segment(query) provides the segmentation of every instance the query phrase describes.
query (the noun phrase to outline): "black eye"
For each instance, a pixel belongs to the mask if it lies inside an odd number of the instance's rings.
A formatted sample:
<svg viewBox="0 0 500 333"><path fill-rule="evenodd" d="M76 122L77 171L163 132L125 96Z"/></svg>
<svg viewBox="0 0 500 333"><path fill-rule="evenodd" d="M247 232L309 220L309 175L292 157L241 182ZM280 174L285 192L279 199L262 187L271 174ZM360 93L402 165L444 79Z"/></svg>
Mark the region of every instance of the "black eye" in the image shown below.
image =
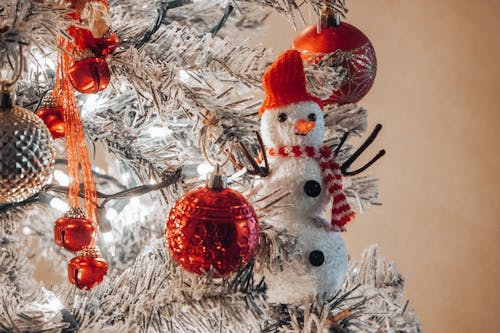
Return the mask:
<svg viewBox="0 0 500 333"><path fill-rule="evenodd" d="M287 119L287 115L284 113L280 113L278 116L278 120L281 122L285 122Z"/></svg>
<svg viewBox="0 0 500 333"><path fill-rule="evenodd" d="M315 114L313 113L312 113L308 115L308 120L311 121L316 121L316 119L317 119Z"/></svg>

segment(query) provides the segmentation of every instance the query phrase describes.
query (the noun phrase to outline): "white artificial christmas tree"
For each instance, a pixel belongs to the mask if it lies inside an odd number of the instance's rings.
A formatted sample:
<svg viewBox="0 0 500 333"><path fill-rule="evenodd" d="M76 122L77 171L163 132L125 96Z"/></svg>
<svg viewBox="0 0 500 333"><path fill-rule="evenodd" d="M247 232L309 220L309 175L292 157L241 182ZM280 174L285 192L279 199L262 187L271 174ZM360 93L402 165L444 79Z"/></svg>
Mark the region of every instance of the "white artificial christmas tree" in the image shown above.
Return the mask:
<svg viewBox="0 0 500 333"><path fill-rule="evenodd" d="M195 1L185 0L139 1L135 0L109 1L109 17L105 1L6 0L0 7L0 58L3 77L21 73L14 88L18 104L33 111L50 105L40 102L46 97L62 98L66 136L56 141L57 156L52 182L28 198L0 201L0 332L408 332L420 332L420 324L402 299L403 279L396 269L378 256L376 247L368 247L359 263L348 262L347 252L340 232L351 217L350 207L360 210L377 201L376 178L347 171L348 167L375 137L379 126L357 151L345 142L347 134L360 135L367 129L367 112L356 104L323 105L319 98L326 99L341 86L348 72L339 64L326 61L306 63L305 72L292 70L292 76L303 79L302 98L272 105L261 99L264 73L276 62L267 49L248 47L242 40L266 26L266 17L273 11L288 16L292 23L300 16L301 1ZM220 276L215 269L198 275L187 272L173 259L165 239L165 224L171 208L187 191L203 186L207 174L213 172L211 164L223 166L220 172L228 175L228 186L244 194L252 204L260 225L260 239L254 258L231 275ZM75 205L83 205L89 219L97 228L90 247L97 246L110 267L102 282L83 289L81 271L72 271L81 290L67 281L45 286L34 278L33 270L50 264L55 281L67 279L67 262L73 255L54 244L54 222ZM268 150L284 146L328 147L331 157L287 159ZM95 144L104 148L107 165L105 170L87 165ZM344 1L304 1L318 12L324 6L337 13L345 13ZM83 38L84 48L72 53L68 45L79 44L70 27L92 31L93 37ZM333 177L345 174L343 183L337 179L334 195L328 194L330 182L326 177L330 172ZM1 169L1 186L10 190L12 172ZM7 155L6 122L2 125L2 159ZM98 254L86 249L76 257L90 258ZM98 93L74 93L68 82L77 90L98 89ZM93 69L87 77L78 72L86 65ZM262 153L269 165L257 162ZM4 102L0 113L12 107ZM106 65L111 76L106 82ZM77 128L81 116L83 131ZM9 147L16 143L9 135ZM260 124L262 143L257 134ZM18 132L19 141L27 136ZM81 183L74 178L81 172ZM115 35L121 42L114 46Z"/></svg>

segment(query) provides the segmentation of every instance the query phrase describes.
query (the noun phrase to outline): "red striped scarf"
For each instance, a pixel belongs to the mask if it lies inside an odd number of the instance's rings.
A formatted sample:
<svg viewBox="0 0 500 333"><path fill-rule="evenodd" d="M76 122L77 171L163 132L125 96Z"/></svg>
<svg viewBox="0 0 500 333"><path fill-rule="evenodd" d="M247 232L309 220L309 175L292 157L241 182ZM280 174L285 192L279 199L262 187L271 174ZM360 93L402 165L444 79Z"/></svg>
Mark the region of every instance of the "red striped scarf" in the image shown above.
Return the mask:
<svg viewBox="0 0 500 333"><path fill-rule="evenodd" d="M323 172L323 180L328 189L328 192L333 201L331 215L331 226L334 231L345 231L345 226L355 215L350 206L342 189L342 176L339 164L335 160L336 156L328 146L317 148L309 146L293 146L283 147L269 148L267 153L271 156L293 157L300 158L312 158L317 159Z"/></svg>

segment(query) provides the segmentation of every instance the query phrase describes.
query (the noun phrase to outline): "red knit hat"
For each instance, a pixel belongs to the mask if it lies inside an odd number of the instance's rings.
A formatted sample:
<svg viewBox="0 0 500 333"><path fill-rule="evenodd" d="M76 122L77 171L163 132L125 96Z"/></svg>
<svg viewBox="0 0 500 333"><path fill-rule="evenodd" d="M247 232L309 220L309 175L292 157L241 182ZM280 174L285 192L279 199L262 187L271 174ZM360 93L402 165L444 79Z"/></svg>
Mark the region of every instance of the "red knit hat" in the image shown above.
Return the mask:
<svg viewBox="0 0 500 333"><path fill-rule="evenodd" d="M305 75L303 63L299 50L287 50L281 55L274 62L264 75L263 80L263 85L266 95L266 97L259 111L261 117L265 110L275 108L293 103L308 101L315 101L322 109L322 103L320 99L309 94L306 89Z"/></svg>

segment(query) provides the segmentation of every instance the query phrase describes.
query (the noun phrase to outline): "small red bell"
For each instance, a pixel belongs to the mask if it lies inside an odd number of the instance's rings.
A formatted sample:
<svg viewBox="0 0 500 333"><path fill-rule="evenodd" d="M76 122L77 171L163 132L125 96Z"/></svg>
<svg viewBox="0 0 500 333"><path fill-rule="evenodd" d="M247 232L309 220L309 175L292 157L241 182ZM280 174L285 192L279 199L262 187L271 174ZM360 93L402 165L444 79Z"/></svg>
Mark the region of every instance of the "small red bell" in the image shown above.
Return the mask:
<svg viewBox="0 0 500 333"><path fill-rule="evenodd" d="M75 26L71 26L71 27L67 29L68 34L73 38L73 44L75 51L90 50L94 56L99 57L105 57L113 53L119 43L118 37L115 33L109 32L104 36L100 38L94 37L92 33L89 29L81 28Z"/></svg>
<svg viewBox="0 0 500 333"><path fill-rule="evenodd" d="M91 94L99 92L107 88L112 77L105 59L92 57L75 62L69 69L68 74L70 80L73 86L78 92Z"/></svg>
<svg viewBox="0 0 500 333"><path fill-rule="evenodd" d="M43 121L49 130L53 138L56 139L61 138L65 136L65 128L66 128L64 120L64 108L58 105L56 98L51 94L47 94L44 98L41 104L41 107L35 112Z"/></svg>
<svg viewBox="0 0 500 333"><path fill-rule="evenodd" d="M80 251L85 247L90 245L93 239L96 228L95 224L90 220L85 218L83 211L79 208L73 208L56 221L54 227L54 241L60 246L70 251L75 252Z"/></svg>
<svg viewBox="0 0 500 333"><path fill-rule="evenodd" d="M75 50L80 51L86 49L91 45L91 41L94 39L93 35L91 31L85 28L75 27L77 26L72 26L67 29L67 33L73 38L73 44L75 48Z"/></svg>
<svg viewBox="0 0 500 333"><path fill-rule="evenodd" d="M86 248L82 251L78 253L78 255L70 260L68 264L68 277L70 282L80 289L85 289L90 290L97 284L101 283L108 270L108 263L102 258L100 258L100 254L98 249L94 247Z"/></svg>
<svg viewBox="0 0 500 333"><path fill-rule="evenodd" d="M89 46L87 47L95 54L101 57L105 57L112 54L117 47L119 43L118 36L114 33L108 33L107 35L101 38L94 38L88 42Z"/></svg>

